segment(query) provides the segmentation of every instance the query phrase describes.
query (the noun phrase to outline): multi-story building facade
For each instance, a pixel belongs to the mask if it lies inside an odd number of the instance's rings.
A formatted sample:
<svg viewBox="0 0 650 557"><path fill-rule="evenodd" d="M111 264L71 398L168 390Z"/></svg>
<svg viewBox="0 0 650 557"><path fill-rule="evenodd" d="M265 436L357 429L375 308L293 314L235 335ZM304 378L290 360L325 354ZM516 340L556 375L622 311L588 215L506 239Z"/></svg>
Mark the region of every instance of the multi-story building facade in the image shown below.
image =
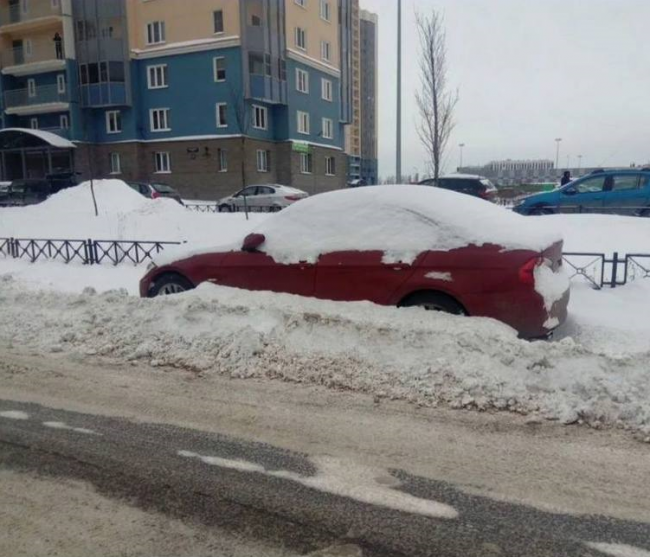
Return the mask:
<svg viewBox="0 0 650 557"><path fill-rule="evenodd" d="M161 181L179 188L184 195L215 199L247 184L279 182L314 193L344 187L346 180L345 128L351 117L351 81L347 51L340 47L350 40L350 22L344 17L352 0L192 0L191 6L178 0L0 0L0 44L2 63L3 128L37 128L41 131L20 136L20 156L10 152L19 132L0 133L1 171L4 179L66 170L66 165L86 176L114 176L129 180ZM29 159L41 157L38 165Z"/></svg>
<svg viewBox="0 0 650 557"><path fill-rule="evenodd" d="M378 184L378 167L377 154L378 122L377 118L378 102L378 82L377 78L378 64L378 22L377 15L362 9L360 15L360 155L360 178L368 185Z"/></svg>
<svg viewBox="0 0 650 557"><path fill-rule="evenodd" d="M350 0L350 39L348 47L350 76L350 123L345 130L345 150L348 155L348 182L357 183L361 177L361 136L360 107L361 102L360 81L360 15L359 0Z"/></svg>

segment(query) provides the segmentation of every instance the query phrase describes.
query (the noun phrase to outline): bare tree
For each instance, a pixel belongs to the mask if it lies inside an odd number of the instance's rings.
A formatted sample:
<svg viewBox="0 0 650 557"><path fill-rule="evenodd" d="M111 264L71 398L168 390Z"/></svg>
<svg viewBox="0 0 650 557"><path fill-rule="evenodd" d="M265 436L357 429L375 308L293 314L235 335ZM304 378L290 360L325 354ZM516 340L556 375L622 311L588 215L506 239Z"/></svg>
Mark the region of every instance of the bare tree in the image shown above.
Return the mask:
<svg viewBox="0 0 650 557"><path fill-rule="evenodd" d="M428 164L435 180L440 176L444 155L450 135L455 125L453 115L458 99L458 91L449 91L447 80L447 61L446 36L443 17L435 9L427 14L416 14L417 26L421 49L419 66L420 72L421 90L416 92L416 101L419 112L418 135L427 152Z"/></svg>

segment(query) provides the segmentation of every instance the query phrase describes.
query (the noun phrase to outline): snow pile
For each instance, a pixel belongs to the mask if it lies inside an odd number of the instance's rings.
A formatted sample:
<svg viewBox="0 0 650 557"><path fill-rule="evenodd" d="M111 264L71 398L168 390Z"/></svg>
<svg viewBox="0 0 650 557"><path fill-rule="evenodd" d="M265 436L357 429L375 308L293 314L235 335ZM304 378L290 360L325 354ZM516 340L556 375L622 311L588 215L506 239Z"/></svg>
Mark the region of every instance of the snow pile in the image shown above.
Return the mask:
<svg viewBox="0 0 650 557"><path fill-rule="evenodd" d="M99 215L109 215L127 212L144 207L147 203L147 199L134 190L121 180L100 180L94 182L92 189L89 181L78 186L60 191L49 198L41 204L13 210L18 211L38 213L45 215L68 213L76 213L80 215L94 213L94 207L92 193L93 188L97 204Z"/></svg>
<svg viewBox="0 0 650 557"><path fill-rule="evenodd" d="M26 291L6 276L0 282L3 316L0 322L0 340L35 350L106 356L122 361L135 360L239 377L264 377L299 382L308 382L428 405L443 403L459 408L498 409L535 414L569 423L582 419L595 426L617 425L650 432L650 384L647 363L650 351L618 358L597 354L567 339L554 343L520 341L509 327L488 319L458 317L419 310L380 307L367 303L337 303L278 294L248 292L207 285L184 295L150 300L134 298L116 291L98 295L90 290L81 295Z"/></svg>
<svg viewBox="0 0 650 557"><path fill-rule="evenodd" d="M450 250L472 244L481 245L490 243L502 246L506 249L528 249L542 251L561 239L561 235L555 232L541 220L524 217L480 199L437 188L403 185L394 185L334 191L307 198L291 206L260 225L254 232L265 234L266 242L259 248L277 261L292 263L302 261L315 262L320 254L334 251L355 250L375 250L384 252L386 261L412 262L419 253L428 250Z"/></svg>

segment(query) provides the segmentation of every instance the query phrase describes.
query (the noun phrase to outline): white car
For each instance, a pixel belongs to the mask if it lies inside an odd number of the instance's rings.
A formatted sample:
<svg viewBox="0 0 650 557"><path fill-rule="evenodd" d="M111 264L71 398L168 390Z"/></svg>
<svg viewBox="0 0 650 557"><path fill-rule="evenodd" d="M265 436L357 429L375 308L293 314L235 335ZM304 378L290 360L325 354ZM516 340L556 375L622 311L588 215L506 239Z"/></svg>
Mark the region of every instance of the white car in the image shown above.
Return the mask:
<svg viewBox="0 0 650 557"><path fill-rule="evenodd" d="M307 193L301 190L277 184L259 185L249 186L230 196L222 199L218 201L218 207L220 212L226 212L243 211L247 207L249 211L264 212L273 212L278 211L290 205L295 202L308 197Z"/></svg>

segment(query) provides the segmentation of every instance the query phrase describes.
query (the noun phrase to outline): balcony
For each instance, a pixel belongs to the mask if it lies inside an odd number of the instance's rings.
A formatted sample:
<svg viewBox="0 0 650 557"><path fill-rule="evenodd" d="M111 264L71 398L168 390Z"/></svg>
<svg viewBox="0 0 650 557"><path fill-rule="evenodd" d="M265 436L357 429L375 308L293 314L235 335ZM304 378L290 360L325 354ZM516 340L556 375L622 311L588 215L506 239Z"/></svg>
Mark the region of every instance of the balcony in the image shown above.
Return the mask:
<svg viewBox="0 0 650 557"><path fill-rule="evenodd" d="M61 137L69 140L71 135L70 133L70 129L68 128L54 127L50 128L39 128L40 130L48 132L53 133Z"/></svg>
<svg viewBox="0 0 650 557"><path fill-rule="evenodd" d="M30 53L25 47L8 49L0 53L0 63L3 75L23 76L66 69L66 60L57 56L56 49L54 44L41 44L35 45Z"/></svg>
<svg viewBox="0 0 650 557"><path fill-rule="evenodd" d="M4 93L5 114L24 115L28 115L41 114L51 112L60 112L69 110L69 103L70 99L68 91L62 92L59 91L57 85L47 85L27 89L9 90Z"/></svg>
<svg viewBox="0 0 650 557"><path fill-rule="evenodd" d="M0 8L0 34L7 33L11 33L46 28L60 23L62 19L62 15L60 1L58 6L53 6L50 0L32 0L29 2L20 1L14 4L8 5L4 3Z"/></svg>

